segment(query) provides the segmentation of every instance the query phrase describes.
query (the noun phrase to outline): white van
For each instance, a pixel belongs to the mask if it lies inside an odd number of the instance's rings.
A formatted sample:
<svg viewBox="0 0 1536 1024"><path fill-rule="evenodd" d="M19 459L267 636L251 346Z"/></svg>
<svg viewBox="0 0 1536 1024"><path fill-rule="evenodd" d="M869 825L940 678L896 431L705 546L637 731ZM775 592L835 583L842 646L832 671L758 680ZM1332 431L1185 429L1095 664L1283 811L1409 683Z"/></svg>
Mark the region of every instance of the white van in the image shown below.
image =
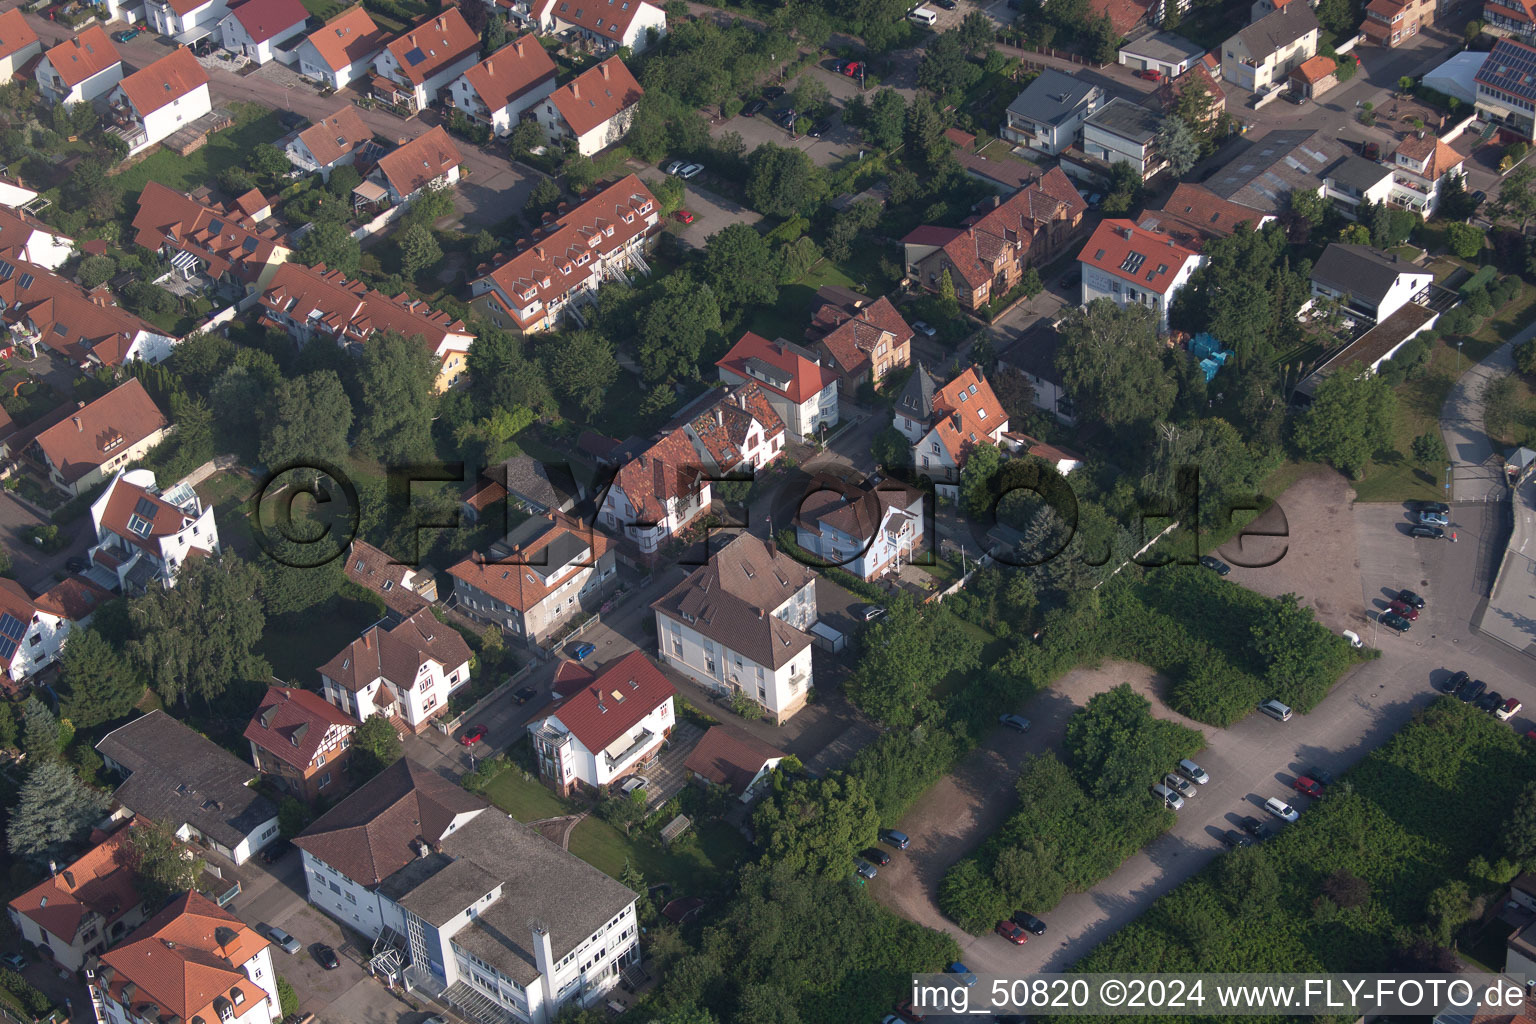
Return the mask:
<svg viewBox="0 0 1536 1024"><path fill-rule="evenodd" d="M1288 823L1296 821L1299 815L1289 804L1279 798L1271 797L1266 800L1264 807L1267 813Z"/></svg>
<svg viewBox="0 0 1536 1024"><path fill-rule="evenodd" d="M933 27L937 21L937 14L931 10L921 6L911 11L908 15L908 20L925 27Z"/></svg>
<svg viewBox="0 0 1536 1024"><path fill-rule="evenodd" d="M649 780L645 777L636 775L624 781L621 785L621 792L626 796L639 789L642 789L648 786Z"/></svg>
<svg viewBox="0 0 1536 1024"><path fill-rule="evenodd" d="M1258 710L1281 722L1289 721L1292 716L1292 709L1288 706L1276 699L1271 698L1266 700L1259 706Z"/></svg>

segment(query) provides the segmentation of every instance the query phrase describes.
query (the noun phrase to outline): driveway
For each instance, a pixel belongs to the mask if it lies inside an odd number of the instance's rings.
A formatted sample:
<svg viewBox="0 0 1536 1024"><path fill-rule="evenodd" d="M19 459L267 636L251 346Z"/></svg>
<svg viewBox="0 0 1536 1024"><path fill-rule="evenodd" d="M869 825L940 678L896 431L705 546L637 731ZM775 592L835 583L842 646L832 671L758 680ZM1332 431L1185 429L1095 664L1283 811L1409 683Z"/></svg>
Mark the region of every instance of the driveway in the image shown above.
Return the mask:
<svg viewBox="0 0 1536 1024"><path fill-rule="evenodd" d="M1229 581L1271 596L1297 592L1329 629L1366 628L1365 637L1383 656L1355 667L1314 711L1283 724L1254 714L1224 730L1200 725L1209 745L1197 758L1213 779L1184 807L1174 828L1125 862L1116 873L1089 892L1069 896L1047 916L1049 933L1018 948L993 935L968 936L937 912L933 896L946 868L978 846L1011 812L1013 780L1022 755L1055 744L1068 714L1093 694L1124 680L1155 694L1157 681L1144 666L1118 665L1076 670L1020 710L1037 724L1028 736L998 731L916 804L899 826L915 838L902 863L885 868L871 889L883 902L913 919L955 935L972 970L998 974L1063 969L1220 854L1219 832L1258 810L1265 797L1287 795L1290 779L1314 763L1338 773L1388 738L1435 695L1431 685L1462 669L1535 708L1536 686L1526 658L1477 630L1472 621L1502 548L1498 507L1479 502L1454 508L1458 544L1414 542L1397 530L1406 513L1402 505L1353 505L1346 481L1335 474L1321 473L1300 482L1280 497L1289 537L1227 545L1219 553L1235 567ZM1389 591L1408 586L1426 597L1429 606L1409 634L1369 630ZM1532 725L1518 718L1510 724L1522 733ZM1169 714L1154 700L1155 713Z"/></svg>
<svg viewBox="0 0 1536 1024"><path fill-rule="evenodd" d="M1455 501L1479 501L1500 500L1504 495L1501 466L1496 464L1496 453L1484 430L1484 398L1487 387L1497 378L1513 372L1513 349L1536 336L1535 322L1480 362L1471 366L1454 384L1443 406L1440 419L1441 430L1452 465L1452 496Z"/></svg>
<svg viewBox="0 0 1536 1024"><path fill-rule="evenodd" d="M678 238L693 248L703 248L709 237L733 223L757 224L762 218L761 214L718 194L702 183L707 180L707 173L684 183L685 196L683 208L694 215L694 221L686 226L678 223ZM652 185L664 177L660 169L652 168L640 174L643 180Z"/></svg>

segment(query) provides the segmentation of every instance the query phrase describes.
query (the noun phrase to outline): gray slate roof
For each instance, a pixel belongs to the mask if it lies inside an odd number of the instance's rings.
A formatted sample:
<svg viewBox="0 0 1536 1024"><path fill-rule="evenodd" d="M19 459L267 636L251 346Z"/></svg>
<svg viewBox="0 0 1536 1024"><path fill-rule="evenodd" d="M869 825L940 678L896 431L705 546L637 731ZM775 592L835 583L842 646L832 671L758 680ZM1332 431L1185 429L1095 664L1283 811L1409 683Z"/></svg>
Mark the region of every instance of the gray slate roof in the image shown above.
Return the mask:
<svg viewBox="0 0 1536 1024"><path fill-rule="evenodd" d="M1095 86L1049 67L1024 89L1008 108L1008 112L1039 122L1056 125L1083 106L1097 90Z"/></svg>
<svg viewBox="0 0 1536 1024"><path fill-rule="evenodd" d="M931 417L933 409L933 399L937 389L935 381L921 362L917 362L914 371L896 402L896 411L924 423Z"/></svg>
<svg viewBox="0 0 1536 1024"><path fill-rule="evenodd" d="M1350 155L1327 172L1326 177L1362 192L1377 185L1384 179L1392 175L1391 169L1385 165L1356 155Z"/></svg>
<svg viewBox="0 0 1536 1024"><path fill-rule="evenodd" d="M1288 4L1237 32L1251 56L1258 57L1269 54L1301 38L1309 32L1320 29L1317 19L1309 4Z"/></svg>
<svg viewBox="0 0 1536 1024"><path fill-rule="evenodd" d="M1311 277L1313 282L1373 304L1384 298L1401 273L1425 273L1420 267L1364 245L1331 243L1314 266Z"/></svg>
<svg viewBox="0 0 1536 1024"><path fill-rule="evenodd" d="M1061 375L1054 362L1062 344L1061 334L1048 318L1040 318L998 353L1000 360L1042 380L1061 386Z"/></svg>
<svg viewBox="0 0 1536 1024"><path fill-rule="evenodd" d="M97 743L96 750L128 771L130 776L116 789L113 797L127 809L173 828L189 825L216 842L232 849L277 814L277 807L246 784L257 777L256 769L158 709L110 732Z"/></svg>
<svg viewBox="0 0 1536 1024"><path fill-rule="evenodd" d="M514 496L548 509L567 511L574 506L579 495L578 483L564 467L548 466L530 456L522 455L507 459L489 475L502 483L508 492Z"/></svg>
<svg viewBox="0 0 1536 1024"><path fill-rule="evenodd" d="M1202 184L1220 197L1265 213L1279 214L1290 192L1297 188L1320 190L1325 169L1345 155L1344 147L1324 133L1313 129L1273 130L1260 138L1238 142L1230 159Z"/></svg>
<svg viewBox="0 0 1536 1024"><path fill-rule="evenodd" d="M1116 97L1088 117L1085 122L1144 146L1155 138L1162 118L1160 113Z"/></svg>
<svg viewBox="0 0 1536 1024"><path fill-rule="evenodd" d="M1120 52L1174 64L1200 58L1206 50L1186 38L1172 32L1157 32L1134 41L1128 42L1120 48Z"/></svg>

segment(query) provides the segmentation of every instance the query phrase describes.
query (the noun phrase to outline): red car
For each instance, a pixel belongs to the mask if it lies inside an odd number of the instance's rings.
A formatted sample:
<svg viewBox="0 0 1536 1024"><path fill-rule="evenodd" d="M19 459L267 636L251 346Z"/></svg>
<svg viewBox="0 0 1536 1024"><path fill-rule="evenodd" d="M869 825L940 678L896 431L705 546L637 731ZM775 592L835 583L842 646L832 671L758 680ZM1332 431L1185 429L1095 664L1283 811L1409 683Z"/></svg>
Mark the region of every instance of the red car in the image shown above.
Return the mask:
<svg viewBox="0 0 1536 1024"><path fill-rule="evenodd" d="M1295 778L1292 784L1294 790L1310 797L1317 798L1323 796L1323 788L1318 782L1305 776Z"/></svg>
<svg viewBox="0 0 1536 1024"><path fill-rule="evenodd" d="M488 731L487 726L483 725L473 725L461 736L460 743L466 746L471 746L477 743L485 737Z"/></svg>
<svg viewBox="0 0 1536 1024"><path fill-rule="evenodd" d="M916 1022L916 1024L920 1024L926 1020L926 1015L914 1008L911 1000L907 1000L896 1007L896 1012L903 1018L908 1021Z"/></svg>
<svg viewBox="0 0 1536 1024"><path fill-rule="evenodd" d="M846 76L856 78L860 75L863 69L862 63L857 61L851 61L844 66L842 70Z"/></svg>
<svg viewBox="0 0 1536 1024"><path fill-rule="evenodd" d="M995 932L1016 945L1024 945L1028 940L1028 935L1022 927L1010 920L1005 920L998 923L995 927Z"/></svg>
<svg viewBox="0 0 1536 1024"><path fill-rule="evenodd" d="M1135 72L1136 76L1152 82L1160 82L1162 75L1161 71L1157 69L1145 69Z"/></svg>
<svg viewBox="0 0 1536 1024"><path fill-rule="evenodd" d="M684 209L680 209L674 215L677 220L684 224L691 224L695 219L695 215Z"/></svg>
<svg viewBox="0 0 1536 1024"><path fill-rule="evenodd" d="M1416 621L1419 616L1419 611L1408 604L1400 600L1395 600L1389 604L1389 610L1393 613L1397 614L1410 621Z"/></svg>

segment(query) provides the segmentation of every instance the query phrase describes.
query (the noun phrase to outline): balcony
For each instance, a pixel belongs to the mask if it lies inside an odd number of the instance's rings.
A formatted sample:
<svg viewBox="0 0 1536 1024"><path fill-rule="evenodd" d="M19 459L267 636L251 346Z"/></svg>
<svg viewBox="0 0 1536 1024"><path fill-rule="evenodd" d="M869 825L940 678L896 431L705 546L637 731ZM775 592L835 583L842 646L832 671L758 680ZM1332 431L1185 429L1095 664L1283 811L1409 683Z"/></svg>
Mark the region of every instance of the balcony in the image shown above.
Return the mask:
<svg viewBox="0 0 1536 1024"><path fill-rule="evenodd" d="M655 733L649 729L643 729L622 752L615 756L610 750L605 750L603 755L606 767L610 771L616 771L652 744L655 740Z"/></svg>

